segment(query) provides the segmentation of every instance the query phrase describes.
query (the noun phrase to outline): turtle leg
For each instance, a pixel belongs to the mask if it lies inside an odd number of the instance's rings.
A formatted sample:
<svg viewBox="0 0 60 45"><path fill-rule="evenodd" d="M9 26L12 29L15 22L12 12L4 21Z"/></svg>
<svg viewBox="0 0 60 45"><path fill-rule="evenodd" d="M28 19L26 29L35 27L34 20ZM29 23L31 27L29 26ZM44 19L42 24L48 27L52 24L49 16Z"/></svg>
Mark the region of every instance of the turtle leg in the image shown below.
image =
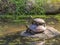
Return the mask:
<svg viewBox="0 0 60 45"><path fill-rule="evenodd" d="M29 33L33 35L36 33L28 28L25 33Z"/></svg>
<svg viewBox="0 0 60 45"><path fill-rule="evenodd" d="M30 30L30 34L34 35L36 33Z"/></svg>
<svg viewBox="0 0 60 45"><path fill-rule="evenodd" d="M26 33L29 33L30 29L28 28L26 31Z"/></svg>

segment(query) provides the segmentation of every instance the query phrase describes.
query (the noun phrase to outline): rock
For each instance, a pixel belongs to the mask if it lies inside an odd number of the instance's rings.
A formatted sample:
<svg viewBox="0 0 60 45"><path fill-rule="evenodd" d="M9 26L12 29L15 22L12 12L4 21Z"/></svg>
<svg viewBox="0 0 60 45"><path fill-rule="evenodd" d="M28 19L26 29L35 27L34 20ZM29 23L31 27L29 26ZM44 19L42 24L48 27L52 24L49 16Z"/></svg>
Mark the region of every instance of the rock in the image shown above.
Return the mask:
<svg viewBox="0 0 60 45"><path fill-rule="evenodd" d="M59 36L60 36L60 32L54 28L52 27L47 26L47 28L43 33L31 35L30 33L27 33L24 31L19 34L24 37L25 39L30 40L31 40L30 37L31 38L35 41L30 41L30 44L28 45L46 45L46 40L45 39L55 38ZM54 45L52 43L54 42L52 42L51 45ZM27 38L25 38L26 36ZM29 39L27 39L28 37ZM34 40L35 38L36 40ZM38 38L39 39L37 39L37 38Z"/></svg>
<svg viewBox="0 0 60 45"><path fill-rule="evenodd" d="M37 11L38 10L40 6L39 5L41 4L43 9L45 10L46 14L49 14L60 13L60 1L58 0L41 0L43 1L36 0L27 0L26 3L26 7L25 7L27 11L29 11L33 10L34 7L37 7ZM44 3L41 3L42 2Z"/></svg>
<svg viewBox="0 0 60 45"><path fill-rule="evenodd" d="M16 7L15 3L13 3L8 0L0 0L0 15L7 13L11 14L16 12Z"/></svg>
<svg viewBox="0 0 60 45"><path fill-rule="evenodd" d="M47 1L44 5L44 7L47 15L48 14L53 14L60 13L60 4L59 6L60 2L59 0L54 0L56 1L52 0L47 0ZM47 6L47 7L46 8L46 6Z"/></svg>
<svg viewBox="0 0 60 45"><path fill-rule="evenodd" d="M33 42L29 45L45 45L45 41L40 41L38 42Z"/></svg>
<svg viewBox="0 0 60 45"><path fill-rule="evenodd" d="M24 32L26 31L21 32L21 34L19 35L26 37L37 38L43 39L47 39L55 37L60 35L60 32L55 29L52 27L47 26L47 30L46 30L42 33L32 35L32 34Z"/></svg>
<svg viewBox="0 0 60 45"><path fill-rule="evenodd" d="M31 8L33 8L35 4L35 0L27 0L26 3L26 8L25 6L26 11L29 11L33 9Z"/></svg>

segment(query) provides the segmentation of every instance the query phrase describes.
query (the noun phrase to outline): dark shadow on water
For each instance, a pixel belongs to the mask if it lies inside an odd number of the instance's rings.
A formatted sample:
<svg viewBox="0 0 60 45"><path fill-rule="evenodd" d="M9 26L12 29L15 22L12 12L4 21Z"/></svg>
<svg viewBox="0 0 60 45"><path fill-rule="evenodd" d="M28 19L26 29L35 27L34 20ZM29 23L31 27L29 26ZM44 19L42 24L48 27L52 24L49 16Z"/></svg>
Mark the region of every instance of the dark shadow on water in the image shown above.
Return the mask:
<svg viewBox="0 0 60 45"><path fill-rule="evenodd" d="M2 45L10 45L8 44L14 40L19 38L20 41L22 37L20 36L20 32L18 32L13 35L11 35L7 36L7 35L4 37L0 38L0 40L5 40L5 43ZM19 44L14 44L17 45L23 45L21 44L17 43Z"/></svg>

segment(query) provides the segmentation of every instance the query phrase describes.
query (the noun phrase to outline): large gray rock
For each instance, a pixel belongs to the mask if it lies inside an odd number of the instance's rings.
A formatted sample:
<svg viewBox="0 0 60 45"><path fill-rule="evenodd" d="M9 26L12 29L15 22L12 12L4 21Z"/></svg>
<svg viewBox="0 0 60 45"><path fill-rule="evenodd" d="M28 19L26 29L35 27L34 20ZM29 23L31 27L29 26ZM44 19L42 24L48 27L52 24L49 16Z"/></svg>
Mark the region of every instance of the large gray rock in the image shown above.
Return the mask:
<svg viewBox="0 0 60 45"><path fill-rule="evenodd" d="M37 38L43 39L47 39L55 37L60 35L60 32L55 29L52 27L47 26L47 31L46 29L43 33L35 34L33 35L29 33L25 33L25 31L24 31L19 35L26 37Z"/></svg>
<svg viewBox="0 0 60 45"><path fill-rule="evenodd" d="M35 7L37 7L37 11L40 6L41 4L42 6L42 7L46 12L47 13L59 13L60 11L60 1L59 0L55 1L57 0L39 0L41 1L37 0L27 0L26 3L26 7L25 7L27 11L29 11L33 9Z"/></svg>
<svg viewBox="0 0 60 45"><path fill-rule="evenodd" d="M47 13L59 13L60 11L60 1L58 0L47 0L45 4L44 3L44 8Z"/></svg>

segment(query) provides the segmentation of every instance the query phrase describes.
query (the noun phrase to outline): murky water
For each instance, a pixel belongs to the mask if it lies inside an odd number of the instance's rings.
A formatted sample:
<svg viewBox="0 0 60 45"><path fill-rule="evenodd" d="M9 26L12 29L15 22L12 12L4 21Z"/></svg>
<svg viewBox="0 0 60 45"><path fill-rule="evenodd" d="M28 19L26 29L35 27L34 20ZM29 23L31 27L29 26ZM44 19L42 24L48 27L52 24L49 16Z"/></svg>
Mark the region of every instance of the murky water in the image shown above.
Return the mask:
<svg viewBox="0 0 60 45"><path fill-rule="evenodd" d="M6 37L0 39L0 45L31 45L32 42L45 41L45 45L60 45L60 36L52 39L45 40L41 39L43 40L37 38L33 39L35 38L31 38L21 37L19 34L19 32L26 29L27 28L23 25L0 25L0 35L3 35ZM49 25L55 28L59 31L60 31L60 23L56 23L58 24L54 24L50 25L52 24ZM12 35L6 36L4 35L7 35L8 34L14 34Z"/></svg>

